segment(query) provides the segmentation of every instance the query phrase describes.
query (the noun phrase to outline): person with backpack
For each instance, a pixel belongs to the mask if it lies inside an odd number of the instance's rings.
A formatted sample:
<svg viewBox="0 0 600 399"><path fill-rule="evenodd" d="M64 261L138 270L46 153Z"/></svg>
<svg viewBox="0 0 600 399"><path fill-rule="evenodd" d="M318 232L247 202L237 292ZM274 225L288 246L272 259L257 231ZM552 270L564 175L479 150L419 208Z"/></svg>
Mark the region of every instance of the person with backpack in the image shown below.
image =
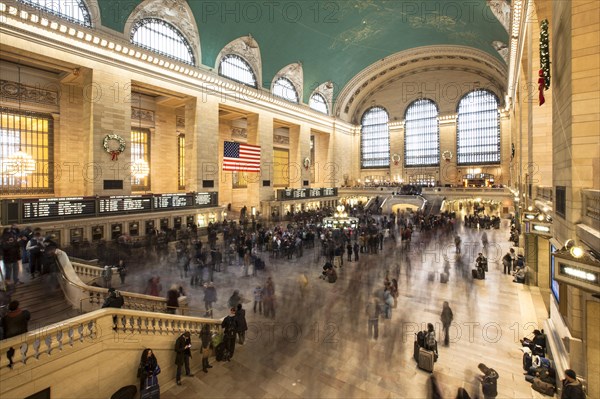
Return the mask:
<svg viewBox="0 0 600 399"><path fill-rule="evenodd" d="M478 377L481 382L484 399L493 398L497 397L497 381L499 377L498 373L494 369L488 368L485 364L481 363L478 366L479 369L483 374Z"/></svg>
<svg viewBox="0 0 600 399"><path fill-rule="evenodd" d="M581 382L577 378L575 371L571 369L567 369L565 372L565 379L562 380L562 390L561 399L585 399L586 397Z"/></svg>

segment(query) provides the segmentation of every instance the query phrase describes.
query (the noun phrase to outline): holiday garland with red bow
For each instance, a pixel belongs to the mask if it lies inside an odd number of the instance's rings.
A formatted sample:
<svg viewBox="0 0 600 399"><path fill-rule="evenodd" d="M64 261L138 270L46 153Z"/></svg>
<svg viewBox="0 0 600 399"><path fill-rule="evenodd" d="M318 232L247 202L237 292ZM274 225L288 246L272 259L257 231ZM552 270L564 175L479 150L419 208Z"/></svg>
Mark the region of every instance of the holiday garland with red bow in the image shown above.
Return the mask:
<svg viewBox="0 0 600 399"><path fill-rule="evenodd" d="M539 106L545 104L544 91L550 89L550 82L551 78L550 71L549 37L548 28L548 20L544 19L541 23L540 32L540 66L538 82L539 98Z"/></svg>

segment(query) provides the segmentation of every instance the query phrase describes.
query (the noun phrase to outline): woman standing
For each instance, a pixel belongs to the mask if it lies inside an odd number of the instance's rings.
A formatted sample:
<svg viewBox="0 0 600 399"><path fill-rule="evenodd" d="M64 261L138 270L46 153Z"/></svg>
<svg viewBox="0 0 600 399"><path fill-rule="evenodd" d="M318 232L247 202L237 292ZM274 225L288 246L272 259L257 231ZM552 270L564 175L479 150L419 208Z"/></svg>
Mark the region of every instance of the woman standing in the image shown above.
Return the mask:
<svg viewBox="0 0 600 399"><path fill-rule="evenodd" d="M201 346L202 358L202 362L203 372L208 373L208 368L213 368L209 363L209 359L212 339L212 335L210 329L210 324L204 324L200 333L200 338L202 343Z"/></svg>
<svg viewBox="0 0 600 399"><path fill-rule="evenodd" d="M158 381L157 377L161 370L159 366L156 358L151 349L148 348L143 350L138 370L138 378L140 378L140 391L153 386L158 386Z"/></svg>

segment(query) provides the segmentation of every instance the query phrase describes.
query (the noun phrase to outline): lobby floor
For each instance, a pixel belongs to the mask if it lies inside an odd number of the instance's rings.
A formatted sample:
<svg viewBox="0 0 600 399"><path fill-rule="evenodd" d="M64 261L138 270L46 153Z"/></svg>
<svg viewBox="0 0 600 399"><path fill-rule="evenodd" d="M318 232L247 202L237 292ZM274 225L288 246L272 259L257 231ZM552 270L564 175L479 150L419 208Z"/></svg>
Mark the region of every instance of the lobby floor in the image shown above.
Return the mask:
<svg viewBox="0 0 600 399"><path fill-rule="evenodd" d="M226 302L234 289L239 289L245 299L249 328L245 345L237 345L232 362L220 363L213 360L209 374L194 369L195 376L183 379L183 385L177 386L172 382L162 385L161 398L431 398L428 386L430 374L417 368L413 355L414 332L425 328L428 321L436 324L439 344L439 357L434 372L444 398L454 398L459 387L465 387L472 397L481 396L477 365L481 362L499 372L498 398L523 398L540 397L523 378L519 339L541 325L546 311L538 288L513 283L511 276L502 273L501 257L510 249L505 221L499 230L456 229L463 239L463 254L457 262L452 235L441 235L428 238L419 233L414 234L410 251L402 250L399 244L387 240L383 252L373 255L360 254L359 262L345 262L334 285L317 278L325 261L312 250L306 250L300 259L270 259L267 253L262 254L268 268L256 277L243 277L239 266L230 266L214 276L219 298L214 317L227 316ZM380 336L378 340L368 338L365 305L369 297L382 287L386 273L399 281L400 297L389 323L380 322ZM252 290L258 284L263 284L268 275L274 279L277 299L276 319L268 319L252 312ZM162 268L137 272L128 279L128 286L141 287L152 272L163 275L164 294L172 282L183 282L192 307L202 308L202 289L187 288L187 279L179 279L176 271ZM490 243L487 250L489 269L485 280L473 280L470 276L477 253L481 251L481 235L485 230ZM449 301L454 317L449 348L442 345L440 315L444 301ZM451 276L447 284L440 283L439 276L447 257ZM303 272L309 279L308 287L304 293L300 290L299 278ZM428 281L428 272L435 272L435 281Z"/></svg>

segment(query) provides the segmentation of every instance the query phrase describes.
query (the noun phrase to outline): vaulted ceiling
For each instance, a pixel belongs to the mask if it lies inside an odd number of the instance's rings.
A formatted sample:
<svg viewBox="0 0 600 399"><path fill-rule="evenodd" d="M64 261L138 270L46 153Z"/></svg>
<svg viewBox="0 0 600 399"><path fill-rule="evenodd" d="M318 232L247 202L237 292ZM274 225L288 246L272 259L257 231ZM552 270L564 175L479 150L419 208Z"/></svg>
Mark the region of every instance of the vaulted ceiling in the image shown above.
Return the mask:
<svg viewBox="0 0 600 399"><path fill-rule="evenodd" d="M497 50L500 44L508 42L508 22L510 18L510 7L505 0L425 0L415 1L393 0L313 0L241 1L187 0L194 15L200 38L202 64L214 69L217 56L223 47L237 38L251 34L259 45L262 59L263 86L268 89L273 78L279 70L290 63L302 62L304 74L304 103L318 85L329 80L334 83L336 94L340 92L353 77L370 65L399 52L416 47L436 45L458 45L471 47L485 52L504 63L505 61ZM102 25L128 36L123 30L132 11L140 4L141 0L98 0ZM164 0L164 6L168 7L177 0Z"/></svg>

